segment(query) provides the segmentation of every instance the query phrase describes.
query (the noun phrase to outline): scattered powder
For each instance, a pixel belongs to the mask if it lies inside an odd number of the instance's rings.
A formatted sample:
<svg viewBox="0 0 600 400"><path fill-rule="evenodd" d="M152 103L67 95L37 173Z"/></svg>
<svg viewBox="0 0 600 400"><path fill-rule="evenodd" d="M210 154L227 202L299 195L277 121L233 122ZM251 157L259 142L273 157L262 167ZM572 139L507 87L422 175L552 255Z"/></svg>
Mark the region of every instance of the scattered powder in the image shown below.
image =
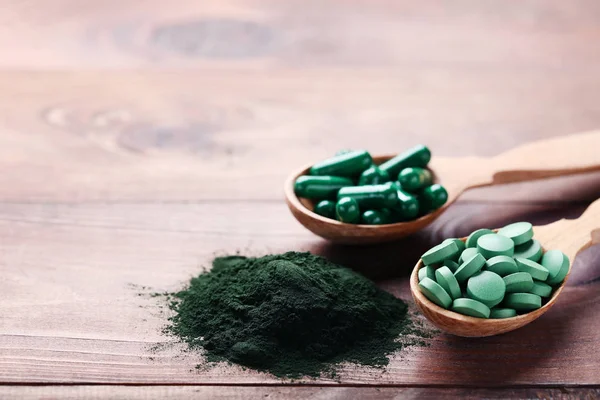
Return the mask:
<svg viewBox="0 0 600 400"><path fill-rule="evenodd" d="M210 271L193 278L187 288L171 295L171 309L175 312L166 331L188 344L191 349L202 349L208 362L230 362L254 369L269 372L278 377L297 378L303 376L335 376L337 365L346 362L378 368L388 365L388 356L406 346L427 344L423 339L430 334L409 318L406 305L403 301L380 289L372 282L351 270L309 253L289 252L255 258L232 256L216 258Z"/></svg>

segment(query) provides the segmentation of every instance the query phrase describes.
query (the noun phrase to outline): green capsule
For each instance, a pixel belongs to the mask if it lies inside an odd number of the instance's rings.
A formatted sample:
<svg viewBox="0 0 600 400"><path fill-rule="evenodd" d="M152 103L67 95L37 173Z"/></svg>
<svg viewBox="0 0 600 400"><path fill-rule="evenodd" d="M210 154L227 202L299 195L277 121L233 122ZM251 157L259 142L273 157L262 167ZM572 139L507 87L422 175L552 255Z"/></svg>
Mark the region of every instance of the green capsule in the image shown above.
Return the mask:
<svg viewBox="0 0 600 400"><path fill-rule="evenodd" d="M339 155L321 162L314 164L310 169L310 175L319 175L317 176L328 175L346 177L350 177L357 176L372 165L372 157L367 151L361 150L363 151L353 151Z"/></svg>
<svg viewBox="0 0 600 400"><path fill-rule="evenodd" d="M355 151L353 150L347 149L343 149L338 151L335 153L335 156L337 156L349 153Z"/></svg>
<svg viewBox="0 0 600 400"><path fill-rule="evenodd" d="M423 168L426 167L431 157L431 152L425 145L418 145L404 152L381 164L379 167L388 173L390 177L396 177L402 169L410 167L419 167Z"/></svg>
<svg viewBox="0 0 600 400"><path fill-rule="evenodd" d="M375 210L368 210L362 213L361 222L362 224L371 225L381 225L386 223L384 215L379 211Z"/></svg>
<svg viewBox="0 0 600 400"><path fill-rule="evenodd" d="M359 185L369 185L382 184L390 181L390 178L387 172L383 171L377 166L373 165L364 171L361 175L359 181Z"/></svg>
<svg viewBox="0 0 600 400"><path fill-rule="evenodd" d="M336 204L334 201L327 200L323 200L321 201L315 205L314 210L315 213L324 217L334 219L336 218L336 212L335 208Z"/></svg>
<svg viewBox="0 0 600 400"><path fill-rule="evenodd" d="M335 199L337 193L341 188L353 185L353 181L347 178L331 176L300 176L296 181L294 187L295 192L298 197L313 199L329 199L327 198Z"/></svg>
<svg viewBox="0 0 600 400"><path fill-rule="evenodd" d="M393 220L393 215L392 211L388 208L383 208L379 210L383 218L385 224L391 223Z"/></svg>
<svg viewBox="0 0 600 400"><path fill-rule="evenodd" d="M339 221L346 223L358 223L360 220L360 211L359 206L356 200L350 197L343 197L338 200L336 207L336 216Z"/></svg>
<svg viewBox="0 0 600 400"><path fill-rule="evenodd" d="M392 181L390 184L397 190L403 190L401 185L400 182L396 181Z"/></svg>
<svg viewBox="0 0 600 400"><path fill-rule="evenodd" d="M446 203L448 198L448 194L445 188L439 184L435 184L425 188L420 192L419 197L421 208L421 212L422 214L431 212L439 208Z"/></svg>
<svg viewBox="0 0 600 400"><path fill-rule="evenodd" d="M409 221L414 219L418 216L419 212L419 202L416 196L414 196L400 189L396 190L396 194L398 201L394 209L397 213L397 218L399 218L399 221Z"/></svg>
<svg viewBox="0 0 600 400"><path fill-rule="evenodd" d="M416 167L408 167L410 168L405 168L400 172L398 176L398 180L405 191L416 192L427 186L432 185L433 177L430 171L427 169Z"/></svg>
<svg viewBox="0 0 600 400"><path fill-rule="evenodd" d="M378 209L386 207L394 207L398 201L396 190L389 182L388 184L357 186L343 187L338 193L338 200L344 197L353 197L363 209Z"/></svg>

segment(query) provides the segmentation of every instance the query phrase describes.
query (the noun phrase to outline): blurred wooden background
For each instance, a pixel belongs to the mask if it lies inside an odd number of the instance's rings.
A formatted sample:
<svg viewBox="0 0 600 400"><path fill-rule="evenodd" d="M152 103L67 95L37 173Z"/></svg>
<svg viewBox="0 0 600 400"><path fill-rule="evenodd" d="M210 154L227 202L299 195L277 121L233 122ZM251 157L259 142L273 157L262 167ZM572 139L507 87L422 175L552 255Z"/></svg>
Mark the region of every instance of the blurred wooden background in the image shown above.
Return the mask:
<svg viewBox="0 0 600 400"><path fill-rule="evenodd" d="M345 367L338 381L306 381L314 387L279 387L286 382L231 366L195 371L198 356L182 354L176 345L157 351L153 347L171 341L160 334L167 315L148 293L178 288L217 254L239 251L253 255L297 249L313 251L363 272L400 297L410 299L406 276L422 250L440 239L524 219L540 224L580 214L588 203L600 196L600 173L470 191L431 228L400 243L360 248L330 245L304 230L292 217L283 202L282 183L287 173L300 165L326 157L343 148L367 148L374 154L398 151L418 143L428 144L436 156L491 156L528 141L600 128L600 3L591 0L483 1L328 0L102 1L60 0L44 1L0 0L0 353L0 398L152 397L326 398L461 397L539 397L600 396L600 251L591 249L577 259L569 287L555 308L537 322L515 333L475 341L437 334L429 347L410 349L396 356L386 372ZM386 385L385 390L356 385Z"/></svg>

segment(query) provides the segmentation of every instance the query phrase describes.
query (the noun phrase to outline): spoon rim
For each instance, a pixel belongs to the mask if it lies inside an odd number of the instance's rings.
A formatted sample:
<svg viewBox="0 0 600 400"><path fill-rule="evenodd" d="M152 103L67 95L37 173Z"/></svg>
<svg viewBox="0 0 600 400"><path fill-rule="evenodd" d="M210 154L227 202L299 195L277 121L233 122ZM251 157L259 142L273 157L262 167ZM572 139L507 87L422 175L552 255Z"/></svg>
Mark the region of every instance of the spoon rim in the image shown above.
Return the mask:
<svg viewBox="0 0 600 400"><path fill-rule="evenodd" d="M450 205L451 201L447 201L446 203L436 210L411 221L398 222L378 225L358 224L344 223L334 219L327 218L316 213L301 202L299 197L295 194L294 185L297 178L303 175L307 175L314 162L293 171L286 179L284 185L284 192L289 209L297 210L310 219L318 221L323 224L327 224L342 229L346 229L350 228L355 231L363 230L371 232L379 230L394 229L416 225L427 221L427 225L433 222ZM394 157L394 155L373 156L373 162L378 165ZM313 202L312 198L307 200ZM438 183L434 179L434 183ZM435 175L434 171L431 172ZM297 220L298 218L294 215Z"/></svg>
<svg viewBox="0 0 600 400"><path fill-rule="evenodd" d="M561 284L554 290L552 295L542 307L527 313L508 318L501 318L497 319L487 318L480 318L464 315L451 310L439 306L428 299L418 288L418 271L425 266L420 258L412 272L410 278L410 287L413 298L418 307L426 307L429 312L440 314L456 323L471 324L477 324L487 328L496 325L504 325L508 322L516 323L514 328L496 333L498 334L507 332L521 327L537 319L552 307L563 290L569 277L572 266L572 262L570 263L568 272ZM459 239L466 243L467 236ZM430 321L443 330L449 332L432 321ZM493 229L495 233L499 229ZM542 247L543 251L547 251Z"/></svg>

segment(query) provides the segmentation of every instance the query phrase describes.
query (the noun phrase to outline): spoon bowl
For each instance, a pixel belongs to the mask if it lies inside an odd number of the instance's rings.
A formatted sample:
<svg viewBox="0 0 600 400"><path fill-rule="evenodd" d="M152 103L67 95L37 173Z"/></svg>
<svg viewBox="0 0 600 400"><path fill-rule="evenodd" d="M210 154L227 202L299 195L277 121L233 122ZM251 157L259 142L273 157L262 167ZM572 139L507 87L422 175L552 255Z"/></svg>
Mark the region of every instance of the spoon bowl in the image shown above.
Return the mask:
<svg viewBox="0 0 600 400"><path fill-rule="evenodd" d="M483 337L496 335L517 329L537 319L551 308L556 302L558 297L562 292L569 277L575 256L581 251L595 244L600 244L600 198L593 203L579 219L573 220L560 220L548 225L534 227L534 234L543 246L543 250L558 249L562 251L569 257L570 263L569 270L563 282L554 290L552 295L542 307L528 313L505 319L485 319L466 316L438 306L425 297L418 287L418 270L424 266L420 259L413 270L410 279L410 287L413 298L418 308L430 322L445 332L464 337ZM466 242L466 237L460 239Z"/></svg>
<svg viewBox="0 0 600 400"><path fill-rule="evenodd" d="M362 225L344 223L318 215L312 211L315 203L310 200L298 198L294 191L294 183L299 176L307 174L311 165L306 166L290 174L284 183L284 192L289 209L297 220L308 229L319 236L337 243L352 244L365 244L387 242L397 240L423 229L437 219L466 189L505 183L525 181L600 170L600 160L597 155L597 150L600 146L600 131L589 132L530 143L516 148L491 158L468 157L464 158L455 158L433 157L428 167L435 177L435 182L444 186L448 193L448 200L442 207L435 211L412 221L381 225ZM374 163L379 164L391 158L391 155L373 157Z"/></svg>

